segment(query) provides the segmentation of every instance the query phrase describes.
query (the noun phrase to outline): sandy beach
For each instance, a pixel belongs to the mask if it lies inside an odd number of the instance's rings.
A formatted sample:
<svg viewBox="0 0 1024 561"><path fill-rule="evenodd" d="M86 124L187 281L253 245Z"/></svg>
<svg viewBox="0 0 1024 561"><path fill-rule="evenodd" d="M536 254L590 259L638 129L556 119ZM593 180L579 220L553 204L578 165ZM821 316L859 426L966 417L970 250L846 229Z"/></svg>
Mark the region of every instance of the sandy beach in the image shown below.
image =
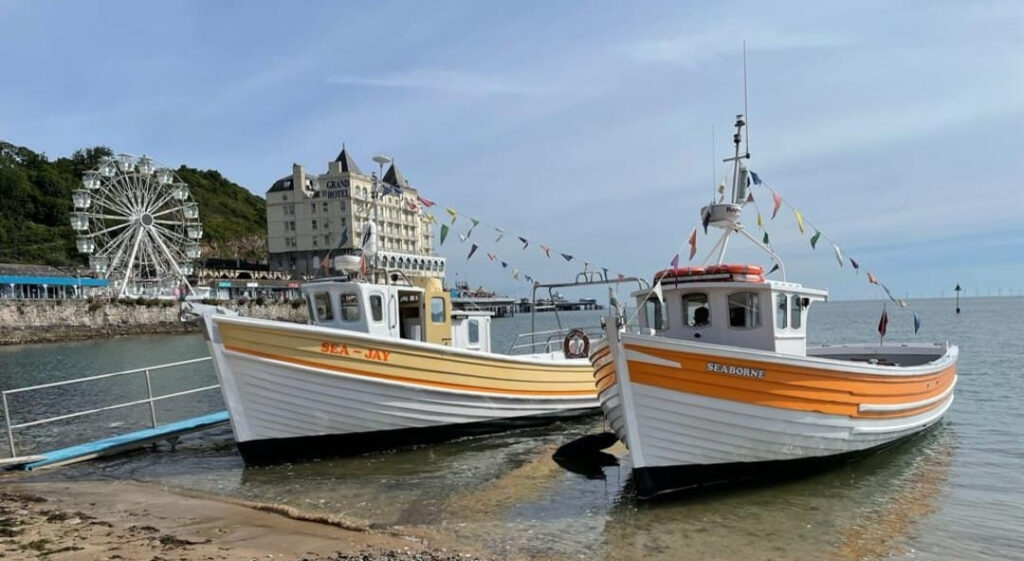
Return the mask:
<svg viewBox="0 0 1024 561"><path fill-rule="evenodd" d="M403 561L478 560L484 558L470 552L459 552L433 538L393 529L386 530L362 527L340 519L309 514L289 507L196 496L147 484L122 481L47 482L19 482L8 480L0 491L0 558L7 560L113 560L180 561L247 560L388 560Z"/></svg>

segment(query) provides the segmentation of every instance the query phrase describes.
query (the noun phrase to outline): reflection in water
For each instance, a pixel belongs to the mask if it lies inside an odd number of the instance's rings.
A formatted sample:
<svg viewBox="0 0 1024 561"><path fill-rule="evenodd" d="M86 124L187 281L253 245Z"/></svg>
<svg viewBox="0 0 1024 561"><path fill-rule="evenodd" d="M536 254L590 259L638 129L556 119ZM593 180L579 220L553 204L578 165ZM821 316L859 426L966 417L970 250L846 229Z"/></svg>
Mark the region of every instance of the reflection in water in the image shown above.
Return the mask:
<svg viewBox="0 0 1024 561"><path fill-rule="evenodd" d="M741 559L751 561L774 559L871 559L898 554L901 543L921 518L933 511L949 471L954 439L952 431L942 426L936 431L892 449L805 479L782 484L713 493L671 503L637 503L625 499L612 508L600 546L593 551L600 559Z"/></svg>

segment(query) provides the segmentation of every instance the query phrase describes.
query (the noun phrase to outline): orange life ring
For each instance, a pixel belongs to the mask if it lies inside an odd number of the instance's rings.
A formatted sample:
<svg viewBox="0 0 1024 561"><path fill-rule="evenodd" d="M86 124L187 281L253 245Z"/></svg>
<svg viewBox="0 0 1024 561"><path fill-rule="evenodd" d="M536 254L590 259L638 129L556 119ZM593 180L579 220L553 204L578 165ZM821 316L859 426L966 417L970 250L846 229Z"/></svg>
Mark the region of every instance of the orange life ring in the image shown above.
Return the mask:
<svg viewBox="0 0 1024 561"><path fill-rule="evenodd" d="M704 267L700 266L691 266L689 267L680 267L664 269L655 273L654 278L656 283L659 279L670 278L685 277L699 275L709 272Z"/></svg>
<svg viewBox="0 0 1024 561"><path fill-rule="evenodd" d="M585 332L580 329L571 329L563 341L563 353L566 358L584 358L589 356L590 342ZM575 342L581 342L575 349L573 347Z"/></svg>
<svg viewBox="0 0 1024 561"><path fill-rule="evenodd" d="M707 267L707 273L713 274L718 273L727 273L739 275L753 275L758 276L763 275L763 267L757 265L737 264L718 264Z"/></svg>

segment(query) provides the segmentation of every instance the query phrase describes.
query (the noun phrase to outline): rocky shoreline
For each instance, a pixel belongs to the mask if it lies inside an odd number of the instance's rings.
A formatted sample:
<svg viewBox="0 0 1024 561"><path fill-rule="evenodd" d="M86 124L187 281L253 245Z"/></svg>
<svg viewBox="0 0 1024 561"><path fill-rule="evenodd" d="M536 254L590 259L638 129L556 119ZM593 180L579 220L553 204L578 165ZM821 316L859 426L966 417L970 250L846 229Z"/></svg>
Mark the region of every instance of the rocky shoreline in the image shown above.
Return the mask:
<svg viewBox="0 0 1024 561"><path fill-rule="evenodd" d="M180 322L177 302L169 300L92 301L88 300L1 300L0 305L0 345L12 345L72 341L132 335L189 333L199 331L198 322ZM249 317L305 323L307 319L306 307L300 303L247 301L243 303L234 303L230 306Z"/></svg>

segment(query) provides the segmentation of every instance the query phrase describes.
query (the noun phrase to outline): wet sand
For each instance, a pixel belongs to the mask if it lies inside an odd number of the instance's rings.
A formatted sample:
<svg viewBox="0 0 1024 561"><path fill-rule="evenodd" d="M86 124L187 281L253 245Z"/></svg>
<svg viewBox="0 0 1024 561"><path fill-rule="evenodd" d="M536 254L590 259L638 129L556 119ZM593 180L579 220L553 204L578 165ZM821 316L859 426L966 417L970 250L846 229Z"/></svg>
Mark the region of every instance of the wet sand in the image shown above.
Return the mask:
<svg viewBox="0 0 1024 561"><path fill-rule="evenodd" d="M484 559L470 552L458 553L437 539L392 528L385 530L363 527L341 519L310 514L279 505L233 501L197 496L142 483L119 481L50 482L38 483L6 481L0 489L0 560L50 559L54 561L103 560L187 561L240 560L294 560L325 561L364 560L427 561L454 560L467 561Z"/></svg>

